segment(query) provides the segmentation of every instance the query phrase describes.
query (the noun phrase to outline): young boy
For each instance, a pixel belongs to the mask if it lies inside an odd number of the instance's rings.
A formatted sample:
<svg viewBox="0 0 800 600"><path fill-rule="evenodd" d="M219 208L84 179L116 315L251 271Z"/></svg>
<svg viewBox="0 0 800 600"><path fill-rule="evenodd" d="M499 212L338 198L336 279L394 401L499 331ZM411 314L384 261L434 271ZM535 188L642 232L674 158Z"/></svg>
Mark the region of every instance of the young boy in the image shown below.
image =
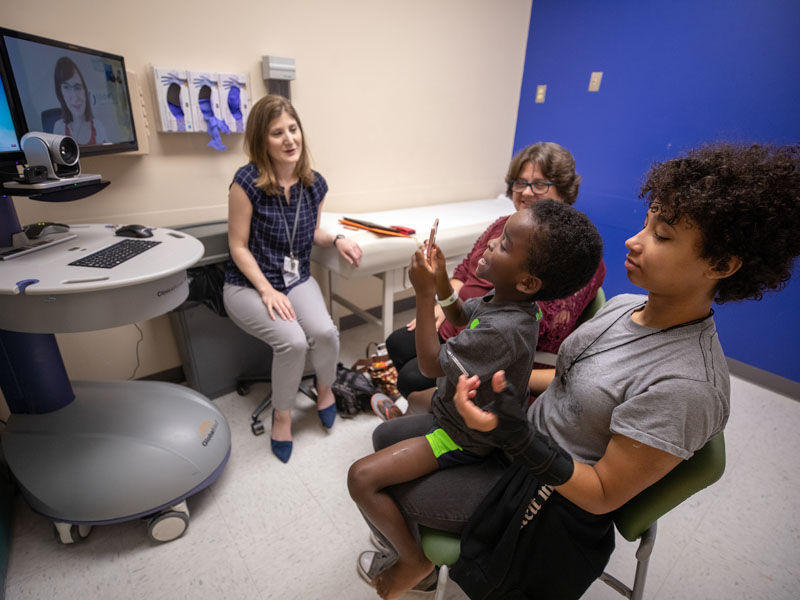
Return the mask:
<svg viewBox="0 0 800 600"><path fill-rule="evenodd" d="M433 564L427 560L392 499L382 490L388 486L413 480L439 469L477 461L494 451L495 446L485 434L469 429L454 407L452 400L459 374L476 375L485 382L501 368L519 390L526 390L533 363L540 313L535 301L565 297L582 288L594 274L602 254L602 239L587 217L567 204L545 199L509 217L500 239L491 240L476 273L494 285L494 291L483 298L474 298L462 303L453 291L446 273L444 257L436 245L429 249L431 260L426 259L424 247L413 255L409 275L416 293L417 311L416 347L420 369L427 377L437 377L437 389L432 402L434 425L426 436L407 439L357 461L348 472L348 486L352 497L370 522L376 526L397 551L398 561L372 581L382 598L395 598L423 579L433 570ZM440 345L436 331L433 307L436 299L443 308L447 319L455 325L468 325L460 334ZM486 399L480 393L473 400L480 406L487 406L495 396L486 385ZM519 394L520 405L527 400L527 394Z"/></svg>

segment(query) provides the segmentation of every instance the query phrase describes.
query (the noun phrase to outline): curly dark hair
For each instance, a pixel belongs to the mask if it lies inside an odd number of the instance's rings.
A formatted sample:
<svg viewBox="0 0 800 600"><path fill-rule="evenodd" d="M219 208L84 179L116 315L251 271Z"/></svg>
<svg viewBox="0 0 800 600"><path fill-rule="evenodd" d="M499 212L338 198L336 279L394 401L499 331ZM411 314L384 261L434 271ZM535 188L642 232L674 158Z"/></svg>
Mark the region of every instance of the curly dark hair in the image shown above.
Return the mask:
<svg viewBox="0 0 800 600"><path fill-rule="evenodd" d="M525 269L542 280L542 287L533 297L537 300L547 301L567 297L584 287L591 279L597 269L603 253L603 241L597 229L587 216L570 205L550 199L535 202L522 210L529 210L536 227L531 234Z"/></svg>
<svg viewBox="0 0 800 600"><path fill-rule="evenodd" d="M700 255L720 270L726 269L732 256L742 260L741 268L730 276L719 280L716 287L714 301L718 303L748 299L761 300L765 291L782 289L791 276L794 260L800 253L800 145L781 146L754 144L749 146L726 143L719 143L692 150L685 157L653 164L638 197L647 199L650 209L658 212L673 224L684 216L698 226L701 234Z"/></svg>

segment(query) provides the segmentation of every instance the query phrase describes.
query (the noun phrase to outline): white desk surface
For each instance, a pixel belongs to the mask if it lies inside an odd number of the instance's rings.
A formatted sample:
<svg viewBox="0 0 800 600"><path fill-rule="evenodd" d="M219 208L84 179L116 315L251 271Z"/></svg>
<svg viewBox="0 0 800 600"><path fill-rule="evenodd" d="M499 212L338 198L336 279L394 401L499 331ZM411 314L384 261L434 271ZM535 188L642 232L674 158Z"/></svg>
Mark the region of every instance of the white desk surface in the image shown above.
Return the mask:
<svg viewBox="0 0 800 600"><path fill-rule="evenodd" d="M323 211L320 226L330 233L342 233L358 242L363 251L361 266L357 269L342 259L335 249L314 246L311 257L313 261L345 278L376 274L399 268L407 267L414 251L428 236L434 220L440 218L437 241L448 260L468 253L481 233L496 219L514 212L513 204L504 194L492 199L447 203L366 213L336 213ZM410 238L384 236L367 231L347 229L337 221L345 215L385 225L399 225L416 229L416 235Z"/></svg>
<svg viewBox="0 0 800 600"><path fill-rule="evenodd" d="M69 231L78 235L75 239L6 261L0 261L0 295L20 294L18 283L25 280L39 280L24 289L24 295L64 294L92 292L141 284L157 280L186 269L202 257L204 250L202 243L185 233L164 228L153 228L153 237L141 239L163 242L111 269L75 266L68 265L74 261L127 238L113 235L115 226L98 224L86 225L72 225Z"/></svg>

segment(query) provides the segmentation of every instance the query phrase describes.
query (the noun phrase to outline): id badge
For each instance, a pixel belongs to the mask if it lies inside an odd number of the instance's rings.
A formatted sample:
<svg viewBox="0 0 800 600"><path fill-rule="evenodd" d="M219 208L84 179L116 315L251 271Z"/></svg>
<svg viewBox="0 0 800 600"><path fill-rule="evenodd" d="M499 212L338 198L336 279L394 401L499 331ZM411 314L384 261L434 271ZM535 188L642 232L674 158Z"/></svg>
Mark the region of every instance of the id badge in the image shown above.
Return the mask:
<svg viewBox="0 0 800 600"><path fill-rule="evenodd" d="M300 276L299 271L300 266L298 259L291 256L285 256L284 259L282 274L285 286L288 287L299 280Z"/></svg>

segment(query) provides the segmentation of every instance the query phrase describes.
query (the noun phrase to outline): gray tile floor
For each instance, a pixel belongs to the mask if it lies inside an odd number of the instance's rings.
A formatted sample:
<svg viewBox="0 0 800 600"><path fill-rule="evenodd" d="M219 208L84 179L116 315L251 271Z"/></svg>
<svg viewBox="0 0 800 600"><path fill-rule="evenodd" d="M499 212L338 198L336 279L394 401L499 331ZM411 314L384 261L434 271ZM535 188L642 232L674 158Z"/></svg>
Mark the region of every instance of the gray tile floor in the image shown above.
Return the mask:
<svg viewBox="0 0 800 600"><path fill-rule="evenodd" d="M339 419L330 434L320 427L311 401L299 394L295 420L295 450L288 466L277 461L269 451L268 433L257 438L250 433L249 416L268 388L260 383L244 398L233 393L215 400L229 421L233 435L230 463L216 484L189 499L192 522L184 538L162 545L150 542L142 520L94 528L87 541L65 547L54 540L51 524L18 501L6 588L6 599L194 599L370 599L378 596L355 572L357 553L370 548L367 529L346 491L345 475L352 462L370 451L370 433L379 420L368 413L351 420ZM684 503L659 522L659 534L650 568L645 597L657 600L680 598L726 599L797 598L800 587L800 522L797 516L800 476L795 462L800 454L800 403L734 378L731 419L726 432L728 467L724 479ZM341 359L347 365L360 356L367 343L380 337L375 326L366 325L343 332ZM635 547L620 538L608 569L623 580L632 579ZM599 581L585 595L590 600L621 598ZM452 599L464 597L453 583L447 595ZM397 325L410 318L407 312L397 316Z"/></svg>

